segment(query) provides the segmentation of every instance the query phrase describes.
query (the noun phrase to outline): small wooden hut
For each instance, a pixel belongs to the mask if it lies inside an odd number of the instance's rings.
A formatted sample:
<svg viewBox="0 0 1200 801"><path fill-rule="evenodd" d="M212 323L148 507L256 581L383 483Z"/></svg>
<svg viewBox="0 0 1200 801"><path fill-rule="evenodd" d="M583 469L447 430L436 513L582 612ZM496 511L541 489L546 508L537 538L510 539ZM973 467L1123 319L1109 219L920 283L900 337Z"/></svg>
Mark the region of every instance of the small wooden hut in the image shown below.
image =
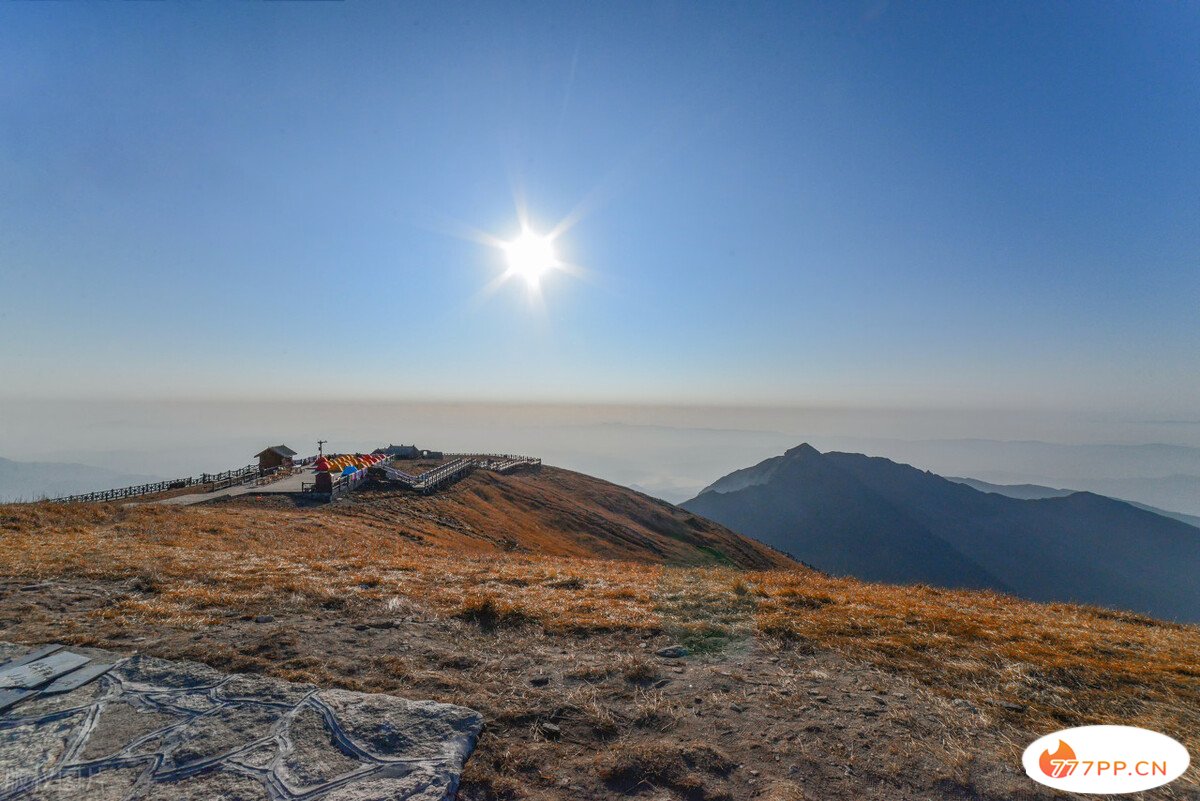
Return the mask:
<svg viewBox="0 0 1200 801"><path fill-rule="evenodd" d="M270 446L256 455L259 461L259 470L262 475L279 468L286 468L290 469L293 465L293 458L297 453L285 445Z"/></svg>

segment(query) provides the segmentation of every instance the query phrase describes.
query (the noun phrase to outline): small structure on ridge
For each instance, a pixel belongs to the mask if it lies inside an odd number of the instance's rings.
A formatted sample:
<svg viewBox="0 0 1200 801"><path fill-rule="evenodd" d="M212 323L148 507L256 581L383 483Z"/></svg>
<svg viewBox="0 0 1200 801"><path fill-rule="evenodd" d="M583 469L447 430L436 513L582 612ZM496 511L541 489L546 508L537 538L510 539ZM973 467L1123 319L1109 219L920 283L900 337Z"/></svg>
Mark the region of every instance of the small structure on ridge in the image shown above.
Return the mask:
<svg viewBox="0 0 1200 801"><path fill-rule="evenodd" d="M297 453L285 445L278 445L266 448L255 456L259 459L259 471L260 475L281 467L291 468L293 464L293 458Z"/></svg>

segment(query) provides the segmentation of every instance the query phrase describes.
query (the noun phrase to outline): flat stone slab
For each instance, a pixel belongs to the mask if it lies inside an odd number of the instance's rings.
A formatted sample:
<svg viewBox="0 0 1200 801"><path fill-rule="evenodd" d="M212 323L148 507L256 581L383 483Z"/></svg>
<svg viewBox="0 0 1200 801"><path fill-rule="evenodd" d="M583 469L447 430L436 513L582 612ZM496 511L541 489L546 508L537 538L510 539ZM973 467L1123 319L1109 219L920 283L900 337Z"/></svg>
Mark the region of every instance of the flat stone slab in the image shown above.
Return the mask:
<svg viewBox="0 0 1200 801"><path fill-rule="evenodd" d="M479 713L465 707L304 685L254 675L226 674L200 664L136 656L126 659L99 650L66 648L116 665L103 676L67 692L30 698L0 714L0 799L139 801L177 800L268 801L376 801L400 799L443 801L454 797L464 763L473 750L483 722ZM19 657L35 649L0 643L0 663Z"/></svg>

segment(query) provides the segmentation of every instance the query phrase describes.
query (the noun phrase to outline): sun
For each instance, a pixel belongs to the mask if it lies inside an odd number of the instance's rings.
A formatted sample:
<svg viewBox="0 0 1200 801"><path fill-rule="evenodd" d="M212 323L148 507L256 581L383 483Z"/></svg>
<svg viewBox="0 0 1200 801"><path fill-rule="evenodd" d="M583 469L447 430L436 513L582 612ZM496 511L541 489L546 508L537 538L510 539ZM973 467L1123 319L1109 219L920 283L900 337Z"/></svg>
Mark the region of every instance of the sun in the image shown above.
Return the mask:
<svg viewBox="0 0 1200 801"><path fill-rule="evenodd" d="M531 289L536 289L539 285L541 277L550 270L559 265L551 237L539 235L526 227L517 238L502 245L507 259L508 267L507 275L523 278Z"/></svg>
<svg viewBox="0 0 1200 801"><path fill-rule="evenodd" d="M491 278L472 299L480 302L497 292L502 286L514 284L523 285L525 295L531 308L540 309L544 307L543 286L560 275L578 279L590 279L590 271L574 262L569 244L562 253L560 247L564 241L563 235L575 221L573 217L567 217L549 230L534 228L522 204L518 203L516 225L509 231L515 231L513 238L507 239L487 231L461 225L458 235L493 249L493 256L488 261L490 270L495 270Z"/></svg>

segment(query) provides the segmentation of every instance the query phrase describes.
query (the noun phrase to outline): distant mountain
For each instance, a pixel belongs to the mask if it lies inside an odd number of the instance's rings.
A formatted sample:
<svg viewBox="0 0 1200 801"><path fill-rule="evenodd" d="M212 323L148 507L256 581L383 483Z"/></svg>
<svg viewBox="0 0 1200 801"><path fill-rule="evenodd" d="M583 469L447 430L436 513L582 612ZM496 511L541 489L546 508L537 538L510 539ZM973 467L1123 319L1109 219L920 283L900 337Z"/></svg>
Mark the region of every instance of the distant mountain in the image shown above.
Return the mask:
<svg viewBox="0 0 1200 801"><path fill-rule="evenodd" d="M1008 441L967 439L908 440L827 436L812 440L820 450L871 453L947 476L966 476L1000 484L1028 483L1052 487L1068 487L1200 516L1200 447L1162 444L1068 444L1034 441Z"/></svg>
<svg viewBox="0 0 1200 801"><path fill-rule="evenodd" d="M946 476L947 480L966 485L985 493L994 493L1017 499L1028 500L1063 497L1073 494L1078 490L1062 489L1027 483L1021 484L999 484L966 477Z"/></svg>
<svg viewBox="0 0 1200 801"><path fill-rule="evenodd" d="M1026 500L1067 496L1079 491L1054 488L1033 484L997 484L970 478L947 476L948 480L966 485L983 492L995 493L1014 498ZM1129 500L1119 499L1137 508L1186 523L1200 529L1200 516L1191 515L1167 510Z"/></svg>
<svg viewBox="0 0 1200 801"><path fill-rule="evenodd" d="M0 502L23 501L103 490L163 480L156 476L131 474L82 464L43 462L19 462L0 458Z"/></svg>
<svg viewBox="0 0 1200 801"><path fill-rule="evenodd" d="M1167 476L1096 479L1088 483L1089 489L1112 497L1135 498L1140 502L1157 507L1178 509L1187 514L1200 515L1200 475L1182 474L1173 474Z"/></svg>
<svg viewBox="0 0 1200 801"><path fill-rule="evenodd" d="M718 480L681 507L767 543L827 572L877 581L930 584L958 588L989 588L1040 601L1073 601L1136 611L1168 619L1200 622L1200 532L1190 525L1102 496L1080 491L1059 497L1019 499L988 493L894 461L848 453L821 453L806 444Z"/></svg>

